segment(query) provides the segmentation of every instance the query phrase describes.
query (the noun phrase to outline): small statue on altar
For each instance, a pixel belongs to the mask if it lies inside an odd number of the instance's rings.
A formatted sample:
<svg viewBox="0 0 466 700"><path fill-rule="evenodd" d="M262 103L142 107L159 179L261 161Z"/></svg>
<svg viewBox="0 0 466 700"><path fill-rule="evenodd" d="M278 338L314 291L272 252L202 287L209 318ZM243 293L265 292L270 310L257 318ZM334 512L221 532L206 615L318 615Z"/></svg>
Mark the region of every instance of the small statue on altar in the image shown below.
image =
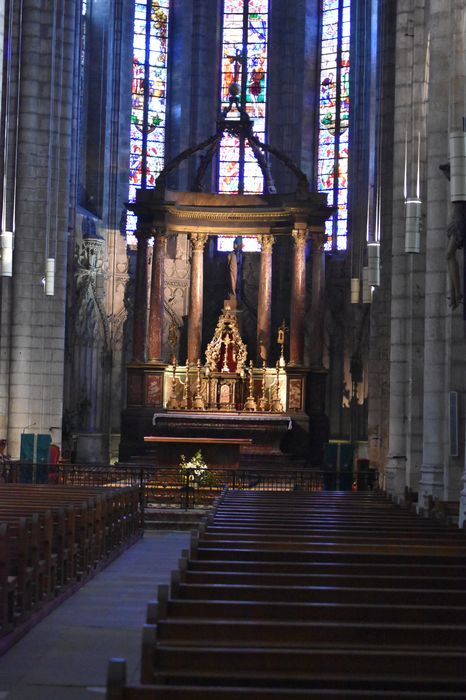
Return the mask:
<svg viewBox="0 0 466 700"><path fill-rule="evenodd" d="M242 260L241 243L241 238L235 238L233 250L228 255L229 287L229 297L235 299L240 296Z"/></svg>

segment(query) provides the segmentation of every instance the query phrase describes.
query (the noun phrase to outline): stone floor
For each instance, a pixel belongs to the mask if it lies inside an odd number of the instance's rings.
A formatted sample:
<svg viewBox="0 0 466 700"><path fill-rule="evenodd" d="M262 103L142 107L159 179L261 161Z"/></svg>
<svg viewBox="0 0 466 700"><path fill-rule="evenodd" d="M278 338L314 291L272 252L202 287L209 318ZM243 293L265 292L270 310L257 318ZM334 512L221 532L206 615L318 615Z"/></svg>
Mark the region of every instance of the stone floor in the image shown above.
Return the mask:
<svg viewBox="0 0 466 700"><path fill-rule="evenodd" d="M155 597L158 584L168 583L170 573L177 565L181 550L188 546L189 532L146 532L145 536L35 627L0 659L0 700L77 700L104 697L107 661L112 657L126 657L129 680L137 680L139 676L140 641L147 600Z"/></svg>

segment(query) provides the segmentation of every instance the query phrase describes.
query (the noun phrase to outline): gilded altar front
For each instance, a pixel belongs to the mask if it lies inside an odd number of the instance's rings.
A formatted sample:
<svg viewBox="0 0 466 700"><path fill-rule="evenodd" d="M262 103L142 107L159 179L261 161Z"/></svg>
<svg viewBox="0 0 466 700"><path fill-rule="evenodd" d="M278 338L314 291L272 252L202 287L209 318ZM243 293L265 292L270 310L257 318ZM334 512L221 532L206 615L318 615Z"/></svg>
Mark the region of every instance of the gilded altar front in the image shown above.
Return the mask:
<svg viewBox="0 0 466 700"><path fill-rule="evenodd" d="M275 368L266 367L265 362L258 368L247 362L247 348L241 337L235 311L227 302L218 320L214 335L206 350L204 364L178 366L175 362L165 367L163 377L163 407L172 411L201 410L230 412L237 411L284 412L287 405L288 385L286 370L278 364Z"/></svg>

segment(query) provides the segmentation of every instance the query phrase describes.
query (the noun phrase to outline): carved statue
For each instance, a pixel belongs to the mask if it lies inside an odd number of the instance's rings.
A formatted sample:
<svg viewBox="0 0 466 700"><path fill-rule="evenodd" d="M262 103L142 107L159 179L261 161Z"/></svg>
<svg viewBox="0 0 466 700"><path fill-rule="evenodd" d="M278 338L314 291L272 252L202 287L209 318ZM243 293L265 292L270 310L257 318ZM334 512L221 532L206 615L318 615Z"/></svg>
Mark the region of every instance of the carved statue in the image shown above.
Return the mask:
<svg viewBox="0 0 466 700"><path fill-rule="evenodd" d="M236 253L237 252L233 251L228 254L228 260L229 282L229 296L236 298L237 274L237 267L238 269Z"/></svg>
<svg viewBox="0 0 466 700"><path fill-rule="evenodd" d="M452 309L456 308L463 298L461 287L459 265L456 254L458 249L462 249L464 245L466 234L466 201L454 201L451 205L451 216L447 226L447 234L448 240L447 244L446 257L450 281L450 305ZM446 178L450 181L450 164L446 164L439 166Z"/></svg>
<svg viewBox="0 0 466 700"><path fill-rule="evenodd" d="M230 298L236 298L238 289L238 277L241 266L241 245L238 239L235 239L233 251L228 254L229 286L229 292Z"/></svg>

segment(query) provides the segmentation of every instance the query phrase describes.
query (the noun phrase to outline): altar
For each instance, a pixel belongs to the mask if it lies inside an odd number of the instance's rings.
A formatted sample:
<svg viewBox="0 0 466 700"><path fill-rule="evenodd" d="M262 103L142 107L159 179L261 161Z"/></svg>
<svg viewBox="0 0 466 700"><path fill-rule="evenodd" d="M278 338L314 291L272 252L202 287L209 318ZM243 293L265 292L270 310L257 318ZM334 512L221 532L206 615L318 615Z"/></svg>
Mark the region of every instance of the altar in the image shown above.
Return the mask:
<svg viewBox="0 0 466 700"><path fill-rule="evenodd" d="M233 468L255 466L259 463L280 466L286 461L284 446L285 438L292 429L292 419L284 410L289 401L287 374L283 362L278 361L275 368L267 367L264 359L260 368L254 368L252 361L247 364L247 349L241 337L232 300L226 300L211 341L206 349L204 362L199 361L194 365L177 365L176 360L162 368L145 367L129 368L129 377L139 377L139 388L152 385L154 377L161 379L161 391L158 397L162 409L149 413L148 406L130 406L124 413L124 434L131 439L121 443L126 452L121 455L123 459L139 456L143 461L170 468L179 465L182 455L189 459L199 450L209 466ZM154 393L145 393L149 403L158 396ZM144 393L139 393L136 400L144 400Z"/></svg>
<svg viewBox="0 0 466 700"><path fill-rule="evenodd" d="M180 462L180 457L184 454L188 459L200 450L208 466L232 468L247 467L259 457L264 461L277 460L284 456L280 446L284 437L291 428L291 419L286 416L262 415L246 415L239 412L218 414L214 412L193 413L182 413L167 412L154 414L152 419L153 429L150 435L144 437L146 456L153 455L155 463L170 466L177 466Z"/></svg>
<svg viewBox="0 0 466 700"><path fill-rule="evenodd" d="M243 441L238 443L223 443L223 449L204 446L217 461L223 453L225 463L237 464L273 462L282 464L297 458L316 464L321 460L322 444L326 442L325 423L324 313L325 309L325 220L335 211L326 204L326 195L310 191L307 175L286 156L257 138L247 112L232 93L229 106L218 119L215 135L188 149L168 163L157 178L155 189L137 190L136 201L127 206L137 215L137 246L133 325L133 356L127 367L127 406L122 415L120 459L177 461L179 443L191 448L188 438ZM243 194L242 184L237 195L203 192L203 181L224 134L244 145L258 164L264 180L263 194ZM164 279L167 243L181 238L189 244L189 302L184 329L187 347L181 359L178 345L164 335L168 304ZM206 307L204 269L210 254L205 250L209 240L220 235L235 241L229 256L229 295L224 301L212 339L205 339L204 314ZM256 330L244 341L238 319L242 303L238 280L242 236L255 240L260 259L253 314ZM273 250L278 241L288 254L290 270L285 309L284 298L279 298L283 323L273 312ZM204 152L190 191L176 191L168 188L169 175L187 159ZM294 193L277 194L269 164L269 154L298 180ZM306 323L312 339L306 357L304 339ZM313 284L306 285L309 270ZM151 262L148 266L151 241Z"/></svg>

